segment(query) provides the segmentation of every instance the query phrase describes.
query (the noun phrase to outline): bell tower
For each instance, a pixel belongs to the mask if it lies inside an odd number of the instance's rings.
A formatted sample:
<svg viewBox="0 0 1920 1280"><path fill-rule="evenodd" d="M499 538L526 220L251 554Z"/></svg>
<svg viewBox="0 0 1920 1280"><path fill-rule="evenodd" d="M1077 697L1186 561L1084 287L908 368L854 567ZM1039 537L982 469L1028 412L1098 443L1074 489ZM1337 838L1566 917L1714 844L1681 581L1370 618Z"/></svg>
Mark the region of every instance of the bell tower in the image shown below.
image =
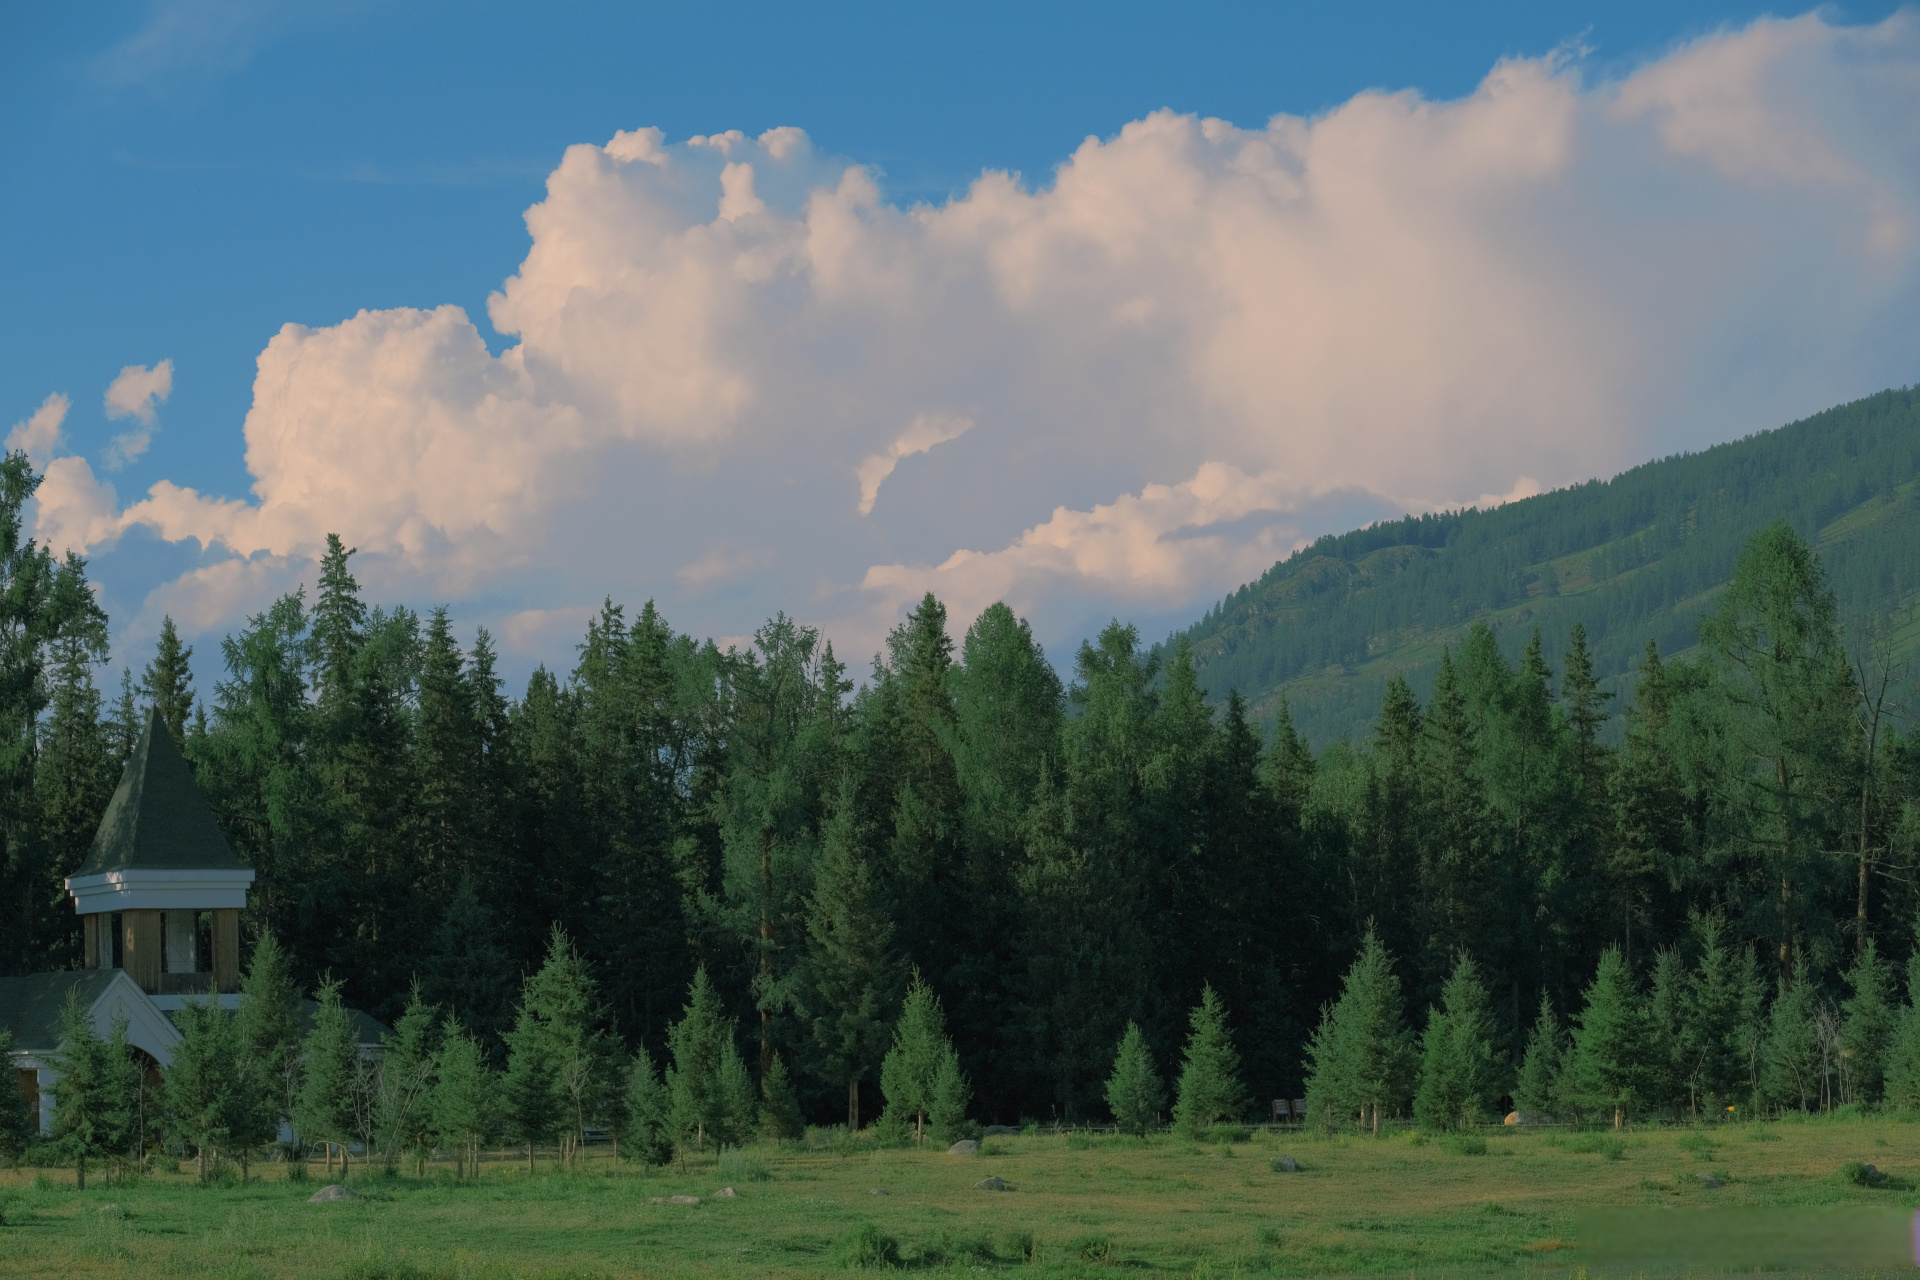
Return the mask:
<svg viewBox="0 0 1920 1280"><path fill-rule="evenodd" d="M256 874L234 856L188 766L157 713L150 711L145 729L134 748L84 863L65 883L83 923L87 969L122 969L150 996L215 995L239 991L239 915Z"/></svg>

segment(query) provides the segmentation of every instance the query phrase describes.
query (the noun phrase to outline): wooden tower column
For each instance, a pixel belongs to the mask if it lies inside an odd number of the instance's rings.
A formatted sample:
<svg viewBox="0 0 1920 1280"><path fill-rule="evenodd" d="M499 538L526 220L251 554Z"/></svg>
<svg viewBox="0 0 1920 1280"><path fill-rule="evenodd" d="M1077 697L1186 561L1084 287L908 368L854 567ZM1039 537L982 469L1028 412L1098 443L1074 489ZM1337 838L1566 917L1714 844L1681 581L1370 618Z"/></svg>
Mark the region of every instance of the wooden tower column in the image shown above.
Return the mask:
<svg viewBox="0 0 1920 1280"><path fill-rule="evenodd" d="M213 964L214 988L217 993L235 993L239 991L240 962L239 909L222 908L213 910Z"/></svg>
<svg viewBox="0 0 1920 1280"><path fill-rule="evenodd" d="M122 968L148 994L158 994L161 988L163 939L162 914L159 910L144 909L122 911Z"/></svg>

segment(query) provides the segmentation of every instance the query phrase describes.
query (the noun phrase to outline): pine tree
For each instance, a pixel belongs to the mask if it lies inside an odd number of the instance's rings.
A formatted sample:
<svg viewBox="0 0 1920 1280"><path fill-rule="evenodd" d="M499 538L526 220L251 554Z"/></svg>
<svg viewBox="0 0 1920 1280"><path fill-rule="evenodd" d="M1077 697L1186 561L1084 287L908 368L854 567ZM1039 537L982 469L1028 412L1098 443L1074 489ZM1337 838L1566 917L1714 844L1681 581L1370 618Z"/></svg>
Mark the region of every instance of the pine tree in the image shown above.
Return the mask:
<svg viewBox="0 0 1920 1280"><path fill-rule="evenodd" d="M913 1122L916 1141L922 1140L934 1097L934 1085L946 1055L951 1052L940 1001L915 970L895 1031L892 1044L882 1064L881 1079L887 1110L903 1123L910 1118Z"/></svg>
<svg viewBox="0 0 1920 1280"><path fill-rule="evenodd" d="M621 1136L621 1155L645 1165L662 1165L672 1158L673 1140L670 1124L670 1099L645 1045L636 1047L628 1078L624 1111L626 1127Z"/></svg>
<svg viewBox="0 0 1920 1280"><path fill-rule="evenodd" d="M1308 1046L1307 1109L1322 1125L1331 1126L1339 1119L1357 1113L1377 1136L1383 1112L1395 1112L1406 1101L1412 1054L1403 1019L1401 988L1391 958L1370 927L1354 963L1345 976L1339 1000L1327 1011Z"/></svg>
<svg viewBox="0 0 1920 1280"><path fill-rule="evenodd" d="M1623 1127L1630 1113L1644 1100L1647 1091L1649 1040L1646 1011L1619 948L1610 947L1603 951L1595 978L1585 993L1585 1004L1573 1035L1570 1092L1585 1107L1612 1114L1614 1128Z"/></svg>
<svg viewBox="0 0 1920 1280"><path fill-rule="evenodd" d="M1190 1028L1173 1111L1176 1128L1190 1137L1199 1138L1214 1122L1238 1120L1247 1108L1246 1092L1240 1077L1240 1062L1226 1020L1226 1010L1209 984L1203 987L1201 1002L1190 1012Z"/></svg>
<svg viewBox="0 0 1920 1280"><path fill-rule="evenodd" d="M248 1100L238 1069L240 1054L230 1014L208 1000L187 1000L174 1016L183 1037L164 1076L163 1097L174 1134L195 1147L199 1181L205 1184L213 1173L217 1151L225 1146L232 1134L236 1117L243 1117Z"/></svg>
<svg viewBox="0 0 1920 1280"><path fill-rule="evenodd" d="M328 1144L328 1166L331 1173L332 1144L340 1144L343 1179L350 1165L350 1142L358 1125L358 1093L361 1087L361 1053L355 1025L342 1000L340 980L328 976L315 993L318 1010L302 1046L303 1076L294 1118L303 1143L318 1141Z"/></svg>
<svg viewBox="0 0 1920 1280"><path fill-rule="evenodd" d="M1855 963L1846 976L1851 993L1843 1004L1844 1021L1841 1040L1847 1101L1871 1105L1879 1102L1884 1090L1889 1048L1893 1039L1896 1019L1890 996L1891 976L1886 965L1878 957L1875 940L1869 936L1863 943Z"/></svg>
<svg viewBox="0 0 1920 1280"><path fill-rule="evenodd" d="M498 1083L477 1041L451 1017L443 1024L439 1050L434 1063L431 1103L432 1128L439 1142L455 1153L457 1178L465 1179L477 1176L479 1151L497 1129L499 1099Z"/></svg>
<svg viewBox="0 0 1920 1280"><path fill-rule="evenodd" d="M1143 1034L1136 1023L1129 1021L1115 1057L1113 1070L1107 1082L1105 1095L1120 1132L1143 1137L1154 1126L1165 1103L1165 1090L1155 1068Z"/></svg>
<svg viewBox="0 0 1920 1280"><path fill-rule="evenodd" d="M536 1145L551 1139L564 1116L565 1104L558 1081L554 1042L535 1013L523 1003L514 1025L507 1037L507 1065L500 1089L503 1116L510 1134L526 1146L529 1173L534 1173Z"/></svg>
<svg viewBox="0 0 1920 1280"><path fill-rule="evenodd" d="M1767 1022L1765 1038L1760 1047L1761 1087L1768 1101L1777 1108L1813 1109L1822 1103L1825 1065L1816 1019L1818 997L1803 963L1798 963L1792 977L1781 982Z"/></svg>
<svg viewBox="0 0 1920 1280"><path fill-rule="evenodd" d="M414 983L407 1006L386 1039L379 1063L379 1116L380 1144L388 1171L396 1168L403 1152L416 1152L418 1165L434 1132L433 1103L433 1077L437 1056L434 1040L437 1010L422 1000L418 982Z"/></svg>
<svg viewBox="0 0 1920 1280"><path fill-rule="evenodd" d="M1543 991L1537 1016L1527 1043L1521 1069L1515 1081L1513 1099L1516 1111L1522 1116L1535 1122L1549 1119L1560 1103L1560 1083L1567 1052L1566 1038L1547 994Z"/></svg>
<svg viewBox="0 0 1920 1280"><path fill-rule="evenodd" d="M864 851L857 821L857 795L850 776L843 784L839 802L825 832L824 847L808 904L808 959L798 1001L800 1013L810 1028L821 1074L847 1087L849 1131L860 1128L860 1088L888 1049L889 1033L885 1015L899 994L899 968L891 947L894 929L892 918Z"/></svg>
<svg viewBox="0 0 1920 1280"><path fill-rule="evenodd" d="M140 685L140 691L147 704L157 712L176 746L184 752L193 706L191 659L193 654L191 646L182 646L173 620L168 615L163 621L155 656L146 669Z"/></svg>
<svg viewBox="0 0 1920 1280"><path fill-rule="evenodd" d="M1474 962L1464 952L1459 955L1442 992L1442 1007L1431 1012L1422 1043L1421 1076L1413 1107L1422 1126L1441 1129L1476 1125L1495 1112L1508 1073L1493 1044L1496 1030L1487 995Z"/></svg>
<svg viewBox="0 0 1920 1280"><path fill-rule="evenodd" d="M804 1120L782 1057L776 1052L771 1070L761 1082L759 1116L760 1133L777 1142L796 1139L804 1136Z"/></svg>

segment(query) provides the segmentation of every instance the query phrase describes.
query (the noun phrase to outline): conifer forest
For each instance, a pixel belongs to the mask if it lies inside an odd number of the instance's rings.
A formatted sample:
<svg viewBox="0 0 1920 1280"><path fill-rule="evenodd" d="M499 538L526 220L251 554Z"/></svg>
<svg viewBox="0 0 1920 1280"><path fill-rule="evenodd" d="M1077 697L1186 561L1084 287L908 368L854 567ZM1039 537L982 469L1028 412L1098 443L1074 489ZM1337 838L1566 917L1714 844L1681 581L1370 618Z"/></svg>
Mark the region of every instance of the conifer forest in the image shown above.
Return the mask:
<svg viewBox="0 0 1920 1280"><path fill-rule="evenodd" d="M431 1031L458 1152L478 1150L485 1125L460 1123L459 1081L495 1071L512 1110L515 1037L558 1001L631 1070L619 1086L636 1109L672 1085L654 1070L709 1058L687 1122L704 1142L753 1094L776 1127L893 1118L910 1127L1057 1119L1145 1128L1167 1113L1228 1120L1301 1095L1325 1122L1368 1126L1409 1114L1440 1125L1505 1109L1682 1115L1725 1105L1806 1108L1920 1096L1920 1029L1904 1006L1920 988L1920 761L1894 629L1844 616L1819 550L1785 520L1752 531L1683 643L1645 643L1624 679L1604 685L1583 624L1554 638L1464 625L1423 684L1389 678L1364 734L1310 746L1285 705L1257 721L1236 689L1211 687L1184 638L1156 648L1115 620L1056 671L1024 620L1002 603L959 619L929 594L874 655L839 654L802 620L776 615L740 650L682 635L649 604L606 603L580 639L574 664L506 689L487 633L462 635L444 610L372 603L355 581L352 549L331 538L316 590L290 593L223 640L212 687L195 687L187 650L169 622L144 668L102 688L108 628L78 559L56 562L21 529L36 478L18 453L1 470L0 818L6 835L0 965L14 973L77 967L82 941L61 881L80 862L149 706L183 749L234 850L258 872L244 928L300 994L320 993L321 1029L355 1059L340 1007L361 1008L394 1028L402 1064ZM596 1118L584 1087L545 1095L574 1131ZM1194 1077L1168 1106L1182 1052Z"/></svg>

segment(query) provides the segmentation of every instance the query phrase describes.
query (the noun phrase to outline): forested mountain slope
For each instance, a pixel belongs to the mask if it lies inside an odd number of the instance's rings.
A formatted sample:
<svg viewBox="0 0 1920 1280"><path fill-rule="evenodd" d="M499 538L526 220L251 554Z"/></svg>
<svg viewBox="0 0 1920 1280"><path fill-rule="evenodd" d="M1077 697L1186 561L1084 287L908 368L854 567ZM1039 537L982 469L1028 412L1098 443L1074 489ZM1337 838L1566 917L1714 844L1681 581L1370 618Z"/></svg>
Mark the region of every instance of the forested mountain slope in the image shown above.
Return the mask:
<svg viewBox="0 0 1920 1280"><path fill-rule="evenodd" d="M1584 623L1598 674L1611 684L1630 671L1651 638L1668 655L1695 645L1695 620L1730 577L1741 546L1760 527L1782 518L1817 546L1851 633L1878 620L1892 626L1896 650L1920 648L1920 492L1920 388L1888 391L1740 441L1649 463L1621 474L1495 508L1412 517L1317 540L1228 597L1186 633L1210 698L1240 690L1257 718L1271 722L1284 692L1299 730L1316 745L1365 735L1390 677L1403 674L1424 699L1444 647L1456 644L1475 620L1486 620L1511 658L1537 627L1549 653L1561 652L1570 627Z"/></svg>

